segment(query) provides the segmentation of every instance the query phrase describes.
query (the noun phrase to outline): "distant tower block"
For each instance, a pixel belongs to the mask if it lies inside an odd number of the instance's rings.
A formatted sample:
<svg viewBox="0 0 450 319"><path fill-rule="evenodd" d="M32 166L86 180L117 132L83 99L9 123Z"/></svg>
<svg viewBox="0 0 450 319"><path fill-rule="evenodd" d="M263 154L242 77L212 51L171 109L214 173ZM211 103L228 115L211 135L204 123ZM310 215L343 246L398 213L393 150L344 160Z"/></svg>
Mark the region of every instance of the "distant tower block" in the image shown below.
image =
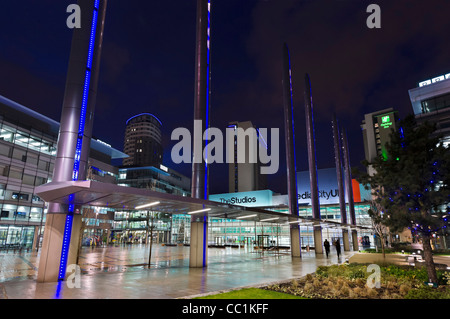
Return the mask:
<svg viewBox="0 0 450 319"><path fill-rule="evenodd" d="M256 138L259 140L258 147L267 147L266 143L258 128L250 121L243 121L241 122L230 122L228 127L234 127L233 141L230 139L231 143L227 145L228 151L233 156L232 161L228 165L228 175L229 193L262 190L267 189L267 180L266 175L261 174L261 162L258 156L255 162L250 161L249 157L250 147L249 143L245 143L245 162L239 163L237 159L238 150L237 139L237 130L241 129L245 131L249 129L254 129L256 133Z"/></svg>
<svg viewBox="0 0 450 319"><path fill-rule="evenodd" d="M124 142L124 152L130 157L123 159L123 166L151 166L158 167L162 164L163 152L161 133L162 123L156 116L150 113L141 113L132 117L126 121L126 126Z"/></svg>

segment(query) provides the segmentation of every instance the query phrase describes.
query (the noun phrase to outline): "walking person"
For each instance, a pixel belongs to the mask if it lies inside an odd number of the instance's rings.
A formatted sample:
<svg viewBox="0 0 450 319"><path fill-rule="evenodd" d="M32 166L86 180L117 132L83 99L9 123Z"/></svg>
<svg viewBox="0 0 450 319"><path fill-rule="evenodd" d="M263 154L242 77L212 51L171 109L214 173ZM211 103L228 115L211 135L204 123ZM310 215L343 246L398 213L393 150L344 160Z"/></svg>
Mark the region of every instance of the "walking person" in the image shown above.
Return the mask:
<svg viewBox="0 0 450 319"><path fill-rule="evenodd" d="M326 254L327 259L330 251L330 243L326 240L328 239L326 239L325 238L324 245L325 250Z"/></svg>
<svg viewBox="0 0 450 319"><path fill-rule="evenodd" d="M339 239L337 239L335 244L336 248L337 256L339 259L341 252L341 248Z"/></svg>

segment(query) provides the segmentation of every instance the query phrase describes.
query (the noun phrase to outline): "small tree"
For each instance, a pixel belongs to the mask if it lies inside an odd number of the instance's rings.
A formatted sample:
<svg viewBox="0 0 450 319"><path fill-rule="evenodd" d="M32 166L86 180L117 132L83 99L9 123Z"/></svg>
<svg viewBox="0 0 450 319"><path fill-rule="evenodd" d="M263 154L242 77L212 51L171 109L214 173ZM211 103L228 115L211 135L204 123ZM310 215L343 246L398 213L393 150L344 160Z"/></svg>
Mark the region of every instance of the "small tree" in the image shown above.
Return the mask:
<svg viewBox="0 0 450 319"><path fill-rule="evenodd" d="M407 228L420 237L423 245L425 263L430 281L437 283L437 278L430 241L433 233L445 227L442 218L446 211L450 196L450 150L443 145L440 137L436 133L436 125L427 123L417 126L414 117L410 115L399 123L399 130L393 131L390 136L390 141L386 146L386 152L381 157L377 158L370 164L366 161L362 161L365 166L371 165L375 172L371 175L355 171L356 177L362 183L371 186L376 203L381 207L384 215L382 222L393 232L397 232Z"/></svg>
<svg viewBox="0 0 450 319"><path fill-rule="evenodd" d="M381 243L381 248L384 259L385 257L385 235L387 232L387 228L385 220L386 218L386 214L384 214L383 210L379 202L375 199L371 201L370 208L368 212L369 216L371 220L371 225L376 233L380 239ZM378 250L378 246L376 246L377 252Z"/></svg>

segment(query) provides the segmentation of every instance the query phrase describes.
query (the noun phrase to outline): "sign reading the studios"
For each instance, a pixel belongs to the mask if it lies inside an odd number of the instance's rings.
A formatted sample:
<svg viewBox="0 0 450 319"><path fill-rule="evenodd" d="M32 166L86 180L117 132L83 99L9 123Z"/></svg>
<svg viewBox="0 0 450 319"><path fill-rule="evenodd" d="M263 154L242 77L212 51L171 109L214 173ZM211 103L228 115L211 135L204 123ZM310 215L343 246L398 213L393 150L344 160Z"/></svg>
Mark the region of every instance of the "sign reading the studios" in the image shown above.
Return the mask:
<svg viewBox="0 0 450 319"><path fill-rule="evenodd" d="M255 196L251 197L246 196L244 197L238 197L224 198L220 198L220 201L221 203L241 205L246 204L256 203L257 200Z"/></svg>
<svg viewBox="0 0 450 319"><path fill-rule="evenodd" d="M209 195L209 200L219 202L225 204L245 206L254 206L252 207L261 206L272 206L272 200L273 192L269 190L261 190L259 191L254 191L234 193L230 193Z"/></svg>

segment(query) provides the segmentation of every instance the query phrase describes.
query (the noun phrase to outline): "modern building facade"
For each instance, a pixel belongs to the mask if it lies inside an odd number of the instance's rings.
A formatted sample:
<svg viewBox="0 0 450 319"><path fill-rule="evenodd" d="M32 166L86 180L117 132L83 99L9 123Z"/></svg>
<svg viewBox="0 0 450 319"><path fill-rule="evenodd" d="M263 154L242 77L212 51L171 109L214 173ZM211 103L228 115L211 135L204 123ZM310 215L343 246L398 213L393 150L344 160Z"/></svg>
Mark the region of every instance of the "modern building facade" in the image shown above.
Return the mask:
<svg viewBox="0 0 450 319"><path fill-rule="evenodd" d="M437 125L437 133L444 135L444 144L448 146L450 143L450 73L439 76L420 82L416 88L411 89L408 91L414 114L418 124L428 121Z"/></svg>
<svg viewBox="0 0 450 319"><path fill-rule="evenodd" d="M123 159L123 166L119 168L118 185L122 186L147 189L159 192L183 196L191 196L191 179L162 164L163 154L161 131L162 123L155 115L148 113L142 113L127 119L125 132L124 151L130 157ZM171 243L170 231L171 215L157 212L151 214L140 211L116 210L110 239L116 243L146 243L149 237L149 229L153 228L153 236L156 242Z"/></svg>
<svg viewBox="0 0 450 319"><path fill-rule="evenodd" d="M149 113L141 113L129 118L126 122L126 126L124 142L124 152L130 156L123 160L123 166L152 166L159 167L163 159L163 150L161 136L161 131L162 123L157 117Z"/></svg>
<svg viewBox="0 0 450 319"><path fill-rule="evenodd" d="M176 171L161 164L159 167L150 166L124 167L119 168L119 173L118 184L124 186L151 189L157 191L184 196L190 196L190 179Z"/></svg>
<svg viewBox="0 0 450 319"><path fill-rule="evenodd" d="M146 243L149 235L149 230L152 226L153 232L154 242L172 243L171 230L171 215L159 212L155 212L150 215L148 213L140 211L119 210L115 212L111 240L117 243ZM190 189L191 183L190 179L174 170L161 164L159 167L150 166L124 167L119 168L119 172L118 185L137 188L143 188L165 193L177 195L185 197L190 197L191 193Z"/></svg>
<svg viewBox="0 0 450 319"><path fill-rule="evenodd" d="M218 219L211 219L210 224L209 236L208 240L210 245L246 245L254 244L266 247L290 247L290 226L285 224L272 224L249 222L244 220ZM230 204L261 208L287 214L289 213L288 195L277 194L267 189L263 190L210 195L208 199L225 204ZM335 168L318 169L319 200L320 204L321 218L325 221L340 223L341 219L339 201L339 193ZM368 213L369 208L370 192L356 181L352 179L352 187L355 205L356 221L357 226L371 227L371 222ZM313 218L309 178L309 171L297 172L297 181L299 214L301 218L309 219ZM300 230L301 245L303 249L309 248L315 248L313 229L313 223L301 223ZM344 239L341 227L324 227L322 231L322 236L330 241L339 239L342 245ZM372 230L358 233L356 247L373 247L375 243ZM183 220L184 216L177 216L173 232L175 239L177 234L177 230L181 224L178 220ZM183 232L188 234L188 229ZM349 247L353 247L352 242Z"/></svg>
<svg viewBox="0 0 450 319"><path fill-rule="evenodd" d="M442 142L446 147L450 147L450 72L419 82L416 88L411 89L408 91L415 118L418 125L427 121L428 122L436 124L436 134L442 135ZM442 229L433 236L432 241L432 245L436 248L447 249L450 245L450 232L447 227Z"/></svg>
<svg viewBox="0 0 450 319"><path fill-rule="evenodd" d="M59 123L34 111L4 97L0 96L0 244L0 248L36 248L40 246L45 227L47 204L33 192L36 187L51 182L54 168L59 127ZM118 168L111 165L111 159L116 158L122 158L126 155L103 142L92 138L89 160L88 179L111 183L116 183L118 178Z"/></svg>
<svg viewBox="0 0 450 319"><path fill-rule="evenodd" d="M267 147L264 137L260 133L258 129L253 125L251 121L246 121L242 122L231 122L228 127L234 127L235 132L234 137L233 149L229 151L233 156L233 162L229 164L229 193L252 191L267 189L267 180L265 175L260 173L261 164L258 156L255 162L250 161L249 156L250 144L249 142L250 136L246 141L241 151L245 151L245 162L239 162L238 157L237 128L246 131L250 129L254 130L256 139L258 140L257 147Z"/></svg>
<svg viewBox="0 0 450 319"><path fill-rule="evenodd" d="M381 156L386 157L387 153L385 148L386 144L390 139L389 134L396 129L398 120L398 112L392 108L388 108L376 112L365 114L364 119L361 125L364 143L365 159L370 163L377 157Z"/></svg>

